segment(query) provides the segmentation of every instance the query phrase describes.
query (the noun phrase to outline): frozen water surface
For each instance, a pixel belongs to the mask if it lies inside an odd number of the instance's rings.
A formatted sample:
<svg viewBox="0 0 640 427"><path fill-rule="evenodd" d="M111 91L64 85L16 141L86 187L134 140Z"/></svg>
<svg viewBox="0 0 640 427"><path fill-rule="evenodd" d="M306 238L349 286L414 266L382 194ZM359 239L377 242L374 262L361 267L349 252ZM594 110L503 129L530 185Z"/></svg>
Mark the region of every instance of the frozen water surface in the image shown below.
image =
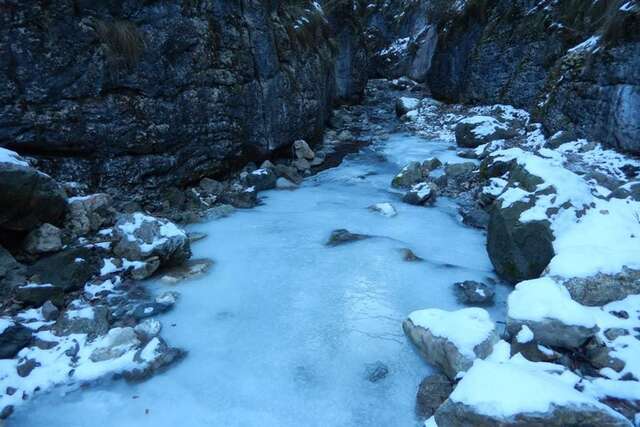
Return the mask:
<svg viewBox="0 0 640 427"><path fill-rule="evenodd" d="M160 283L150 285L159 292L169 288L181 291L181 299L173 311L161 317L164 337L173 345L188 349L190 355L178 365L144 383L109 382L65 395L60 391L40 397L18 409L8 425L38 427L111 426L411 426L419 424L414 415L415 393L422 378L431 371L404 337L400 324L412 311L431 307L459 309L450 289L453 281L493 278L482 232L461 225L452 202L441 198L433 208L415 207L400 203L401 195L388 187L392 177L405 162L442 154L450 162L453 156L443 143L433 143L413 137L397 135L345 160L341 166L311 178L297 191L273 191L262 194L265 204L253 210L240 211L231 217L191 227L209 234L208 238L193 245L194 257L210 257L217 263L206 277L172 286ZM332 230L341 228L376 237L337 247L324 246ZM366 209L369 205L390 201L399 213L392 219ZM498 289L498 305L490 311L494 320L503 319L506 289ZM409 248L426 261L413 264L402 260L401 248ZM388 374L374 383L367 376L382 362L388 369Z"/></svg>

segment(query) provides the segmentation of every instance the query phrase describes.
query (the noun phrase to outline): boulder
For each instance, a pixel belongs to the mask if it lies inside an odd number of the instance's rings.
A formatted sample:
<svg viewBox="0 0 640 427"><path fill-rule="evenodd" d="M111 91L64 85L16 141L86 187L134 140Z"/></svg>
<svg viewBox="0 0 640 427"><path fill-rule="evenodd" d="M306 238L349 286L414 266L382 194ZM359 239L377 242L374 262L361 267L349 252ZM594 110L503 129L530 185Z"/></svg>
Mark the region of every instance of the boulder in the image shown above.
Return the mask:
<svg viewBox="0 0 640 427"><path fill-rule="evenodd" d="M367 235L352 233L345 229L333 230L326 244L328 246L337 246L357 241L366 239L372 237Z"/></svg>
<svg viewBox="0 0 640 427"><path fill-rule="evenodd" d="M46 284L28 283L24 285L17 287L15 291L15 299L27 306L39 307L48 301L59 307L63 305L64 301L64 292L62 288L51 284Z"/></svg>
<svg viewBox="0 0 640 427"><path fill-rule="evenodd" d="M436 200L436 188L437 188L434 184L426 182L422 182L412 186L410 190L403 196L403 202L413 205L421 206L425 206L434 204Z"/></svg>
<svg viewBox="0 0 640 427"><path fill-rule="evenodd" d="M524 326L531 330L537 342L547 346L575 349L580 347L599 331L592 310L572 300L570 294L564 287L548 277L526 281L517 285L515 290L508 296L507 332L512 336L516 336Z"/></svg>
<svg viewBox="0 0 640 427"><path fill-rule="evenodd" d="M640 270L630 269L625 266L621 272L614 274L610 274L598 273L597 275L588 277L576 277L563 281L563 284L568 291L573 299L581 304L589 306L602 306L614 301L621 300L630 295L640 294Z"/></svg>
<svg viewBox="0 0 640 427"><path fill-rule="evenodd" d="M480 308L466 308L461 310L451 312L438 309L427 309L414 312L410 314L408 319L404 321L403 326L404 331L418 349L427 362L438 367L451 379L455 379L459 372L464 372L470 368L476 358L486 358L493 351L493 346L498 340L498 335L494 324L485 310Z"/></svg>
<svg viewBox="0 0 640 427"><path fill-rule="evenodd" d="M409 188L414 185L422 181L424 177L422 168L419 162L410 162L394 177L390 185L395 188Z"/></svg>
<svg viewBox="0 0 640 427"><path fill-rule="evenodd" d="M473 174L478 168L476 164L472 162L464 162L462 163L454 163L445 165L445 174L449 180L450 179L457 180L462 178L466 178Z"/></svg>
<svg viewBox="0 0 640 427"><path fill-rule="evenodd" d="M109 329L109 321L110 311L108 307L100 305L98 306L88 306L80 308L70 308L63 312L54 326L55 333L59 336L66 336L72 334L86 334L93 338L106 334Z"/></svg>
<svg viewBox="0 0 640 427"><path fill-rule="evenodd" d="M27 162L15 153L0 147L0 229L16 231L29 231L44 223L49 223L55 225L62 225L67 209L67 197L60 185L49 176L29 166Z"/></svg>
<svg viewBox="0 0 640 427"><path fill-rule="evenodd" d="M276 181L276 188L282 190L290 190L298 188L298 185L288 179L283 177L279 177Z"/></svg>
<svg viewBox="0 0 640 427"><path fill-rule="evenodd" d="M162 264L173 265L181 264L191 256L189 240L185 232L168 220L157 218L138 212L131 214L126 214L121 216L114 227L114 237L116 241L113 251L117 255L132 260L144 260L156 256L161 260Z"/></svg>
<svg viewBox="0 0 640 427"><path fill-rule="evenodd" d="M111 226L115 220L116 212L112 205L112 199L108 194L100 193L90 195L74 197L69 200L69 212L66 219L66 226L75 236L82 236L91 232L95 232L104 227Z"/></svg>
<svg viewBox="0 0 640 427"><path fill-rule="evenodd" d="M140 341L132 327L116 327L109 330L107 334L96 344L96 347L90 355L90 360L93 362L100 362L115 359L134 349L140 345Z"/></svg>
<svg viewBox="0 0 640 427"><path fill-rule="evenodd" d="M534 205L534 201L517 201L505 207L501 202L496 202L490 212L487 241L487 250L493 266L500 277L512 283L517 283L523 280L539 277L554 256L553 237L549 221L538 221L520 222L520 215Z"/></svg>
<svg viewBox="0 0 640 427"><path fill-rule="evenodd" d="M447 399L453 390L453 385L450 379L445 375L436 373L428 376L423 379L419 386L416 398L416 414L422 418L430 418L436 411Z"/></svg>
<svg viewBox="0 0 640 427"><path fill-rule="evenodd" d="M247 187L237 186L233 186L230 191L225 192L222 196L222 201L236 208L243 209L249 209L257 206L258 202L257 192L254 186Z"/></svg>
<svg viewBox="0 0 640 427"><path fill-rule="evenodd" d="M60 251L62 247L62 231L57 227L47 223L44 223L29 233L26 237L23 244L25 251L34 255Z"/></svg>
<svg viewBox="0 0 640 427"><path fill-rule="evenodd" d="M30 329L18 323L5 319L0 319L0 359L9 359L15 357L20 350L27 346L30 342L32 337L32 333Z"/></svg>
<svg viewBox="0 0 640 427"><path fill-rule="evenodd" d="M464 281L462 282L458 282L453 285L454 293L459 303L466 305L493 305L495 292L493 288L486 284L474 281Z"/></svg>
<svg viewBox="0 0 640 427"><path fill-rule="evenodd" d="M406 97L402 97L397 99L395 109L398 117L402 117L410 111L415 110L419 107L420 103L420 99Z"/></svg>
<svg viewBox="0 0 640 427"><path fill-rule="evenodd" d="M98 274L102 266L101 249L97 248L78 247L65 250L40 260L29 268L29 274L39 278L38 282L49 283L60 288L67 292L78 290L82 288L89 279Z"/></svg>
<svg viewBox="0 0 640 427"><path fill-rule="evenodd" d="M497 140L504 139L509 139L514 137L518 134L505 124L492 117L486 116L474 116L462 120L455 126L455 132L456 142L458 146L466 148L476 148L481 145Z"/></svg>
<svg viewBox="0 0 640 427"><path fill-rule="evenodd" d="M302 140L298 140L293 143L293 148L296 159L305 159L309 161L313 160L315 158L315 154L306 141Z"/></svg>
<svg viewBox="0 0 640 427"><path fill-rule="evenodd" d="M575 384L581 379L559 365L544 363L533 363L516 356L511 360L503 362L488 360L478 360L457 385L445 403L438 408L435 414L435 422L440 426L476 426L480 427L503 426L610 426L631 427L632 425L625 417L590 396L575 389Z"/></svg>
<svg viewBox="0 0 640 427"><path fill-rule="evenodd" d="M253 171L245 175L244 182L247 187L254 187L256 191L263 191L272 189L276 187L277 176L273 169L265 168L261 168Z"/></svg>

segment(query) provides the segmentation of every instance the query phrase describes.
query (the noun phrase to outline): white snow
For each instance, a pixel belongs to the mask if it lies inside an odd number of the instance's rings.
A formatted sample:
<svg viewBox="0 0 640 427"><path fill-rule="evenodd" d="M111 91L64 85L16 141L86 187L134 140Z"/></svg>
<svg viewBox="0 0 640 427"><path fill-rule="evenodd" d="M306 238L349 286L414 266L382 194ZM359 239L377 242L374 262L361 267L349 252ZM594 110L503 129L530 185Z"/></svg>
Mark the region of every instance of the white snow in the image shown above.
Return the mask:
<svg viewBox="0 0 640 427"><path fill-rule="evenodd" d="M474 307L453 311L447 311L439 309L428 309L412 312L409 317L413 324L428 330L435 336L445 338L454 344L461 354L471 357L475 357L474 348L486 340L494 330L495 326L487 311L483 309Z"/></svg>
<svg viewBox="0 0 640 427"><path fill-rule="evenodd" d="M534 334L528 326L524 325L523 325L520 330L517 334L516 337L516 341L519 343L524 344L530 342L534 339Z"/></svg>
<svg viewBox="0 0 640 427"><path fill-rule="evenodd" d="M555 319L567 325L583 326L588 328L596 325L595 316L592 308L583 306L571 299L568 290L548 276L536 279L520 282L508 298L508 316L514 319L535 321L539 322L550 319Z"/></svg>
<svg viewBox="0 0 640 427"><path fill-rule="evenodd" d="M28 167L30 165L26 161L21 158L18 154L10 150L0 147L0 163L7 163L20 166Z"/></svg>

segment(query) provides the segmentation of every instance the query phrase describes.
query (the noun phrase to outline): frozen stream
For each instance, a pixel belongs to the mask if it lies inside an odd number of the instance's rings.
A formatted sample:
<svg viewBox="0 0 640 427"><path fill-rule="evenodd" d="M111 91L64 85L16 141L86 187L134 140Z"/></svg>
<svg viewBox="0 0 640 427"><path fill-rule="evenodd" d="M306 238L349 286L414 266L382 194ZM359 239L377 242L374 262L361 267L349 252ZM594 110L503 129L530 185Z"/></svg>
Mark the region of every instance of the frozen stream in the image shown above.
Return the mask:
<svg viewBox="0 0 640 427"><path fill-rule="evenodd" d="M297 191L272 191L261 194L265 203L256 209L238 212L231 217L191 227L195 231L205 231L210 237L193 245L194 258L209 257L217 262L207 276L177 285L153 284L155 290L177 289L182 295L175 309L162 317L163 335L170 344L189 350L186 360L146 382L134 385L119 381L64 395L58 390L19 408L7 425L36 427L201 426L410 426L418 424L413 411L418 383L430 370L403 335L400 323L411 311L427 307L458 308L450 287L455 281L493 278L492 268L485 251L483 233L460 224L453 203L441 198L433 208L413 207L400 202L401 194L388 188L392 177L407 160L423 160L433 155L450 162L457 158L445 145L399 134L343 161L342 165L309 179ZM332 248L324 245L332 230L342 228L379 237ZM399 213L391 219L367 210L368 205L390 201ZM368 381L368 369L379 361L388 367L388 376L376 382ZM505 289L497 289L498 304L492 311L493 320L503 319ZM410 248L427 262L411 263L403 261L400 248Z"/></svg>

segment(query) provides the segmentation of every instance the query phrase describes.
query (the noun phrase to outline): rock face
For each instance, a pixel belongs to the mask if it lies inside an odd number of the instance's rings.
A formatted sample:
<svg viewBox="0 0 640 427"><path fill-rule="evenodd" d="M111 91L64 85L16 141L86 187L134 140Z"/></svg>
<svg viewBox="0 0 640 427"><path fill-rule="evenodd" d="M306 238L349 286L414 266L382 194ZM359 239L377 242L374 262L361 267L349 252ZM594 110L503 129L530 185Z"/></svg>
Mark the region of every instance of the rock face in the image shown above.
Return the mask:
<svg viewBox="0 0 640 427"><path fill-rule="evenodd" d="M640 11L636 5L625 9L605 1L576 3L569 6L559 2L549 5L543 2L515 1L471 2L456 10L457 2L427 1L431 19L439 25L438 41L428 74L429 87L436 97L456 102L503 103L533 110L552 134L561 129L568 129L580 136L601 141L611 146L636 153L640 152L640 128L637 118L640 113L640 76L636 71L640 66Z"/></svg>
<svg viewBox="0 0 640 427"><path fill-rule="evenodd" d="M0 31L0 56L7 59L0 66L0 145L38 156L47 172L61 179L89 183L96 189L144 187L151 189L194 182L206 175L216 175L227 172L246 158L259 158L302 137L313 142L319 139L338 85L340 96L351 97L362 91L363 62L355 59L362 44L356 32L345 35L349 45L340 33L341 58L351 59L349 66L337 65L330 26L324 12L305 3L261 0L150 3L139 0L116 2L45 3L29 0L25 2L9 1ZM2 222L22 229L40 221L55 223L62 202L56 191L38 191L24 196L9 215L2 215ZM43 204L42 218L25 218L17 211L37 194L58 202ZM21 180L41 186L51 185L45 177L28 175ZM2 196L3 209L7 196L20 194L15 191ZM46 32L39 23L47 21Z"/></svg>
<svg viewBox="0 0 640 427"><path fill-rule="evenodd" d="M453 312L449 312L437 309L429 309L413 312L403 324L403 329L406 334L416 346L426 361L440 368L450 379L454 379L459 372L463 372L470 368L476 358L484 358L491 354L494 344L499 340L493 323L485 310L478 308L468 308Z"/></svg>
<svg viewBox="0 0 640 427"><path fill-rule="evenodd" d="M20 158L12 157L10 151L0 148L0 208L0 230L29 231L44 223L49 223L55 225L60 225L64 218L67 206L67 198L61 187L50 177L29 166L27 162ZM1 117L6 117L4 114L0 113ZM0 129L5 127L1 124ZM0 136L0 145L2 141Z"/></svg>

